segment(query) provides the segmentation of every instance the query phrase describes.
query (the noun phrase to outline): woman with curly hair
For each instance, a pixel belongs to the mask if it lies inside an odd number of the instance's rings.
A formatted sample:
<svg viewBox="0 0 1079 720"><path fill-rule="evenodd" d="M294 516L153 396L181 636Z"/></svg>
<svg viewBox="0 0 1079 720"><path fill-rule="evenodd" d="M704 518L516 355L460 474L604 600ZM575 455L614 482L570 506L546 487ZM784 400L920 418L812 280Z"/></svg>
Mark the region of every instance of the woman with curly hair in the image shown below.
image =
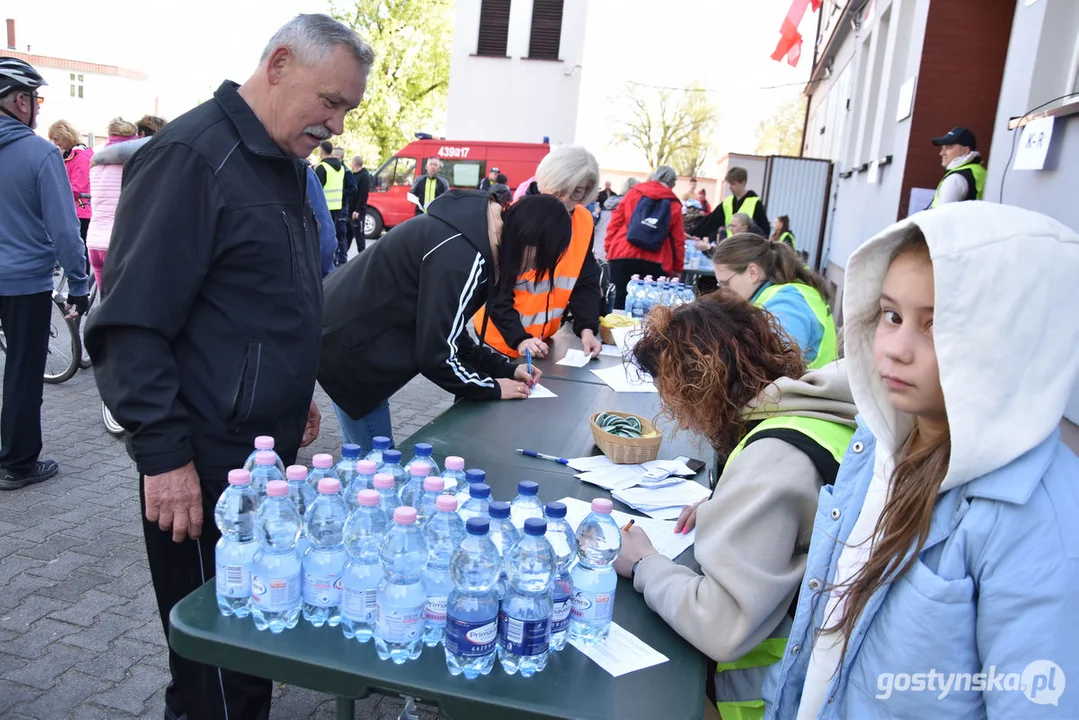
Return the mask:
<svg viewBox="0 0 1079 720"><path fill-rule="evenodd" d="M701 572L679 565L656 552L646 533L637 526L623 533L622 551L614 566L673 629L718 664L707 692L724 717L745 720L763 716L760 688L767 667L782 657L791 620L789 613L804 572L820 487L833 481L853 431L855 411L842 362L806 374L801 351L778 326L775 317L723 288L681 307L655 307L634 352L637 364L653 376L666 413L682 429L703 434L727 460L712 497L685 510L674 526L675 533L696 527L694 551Z"/></svg>

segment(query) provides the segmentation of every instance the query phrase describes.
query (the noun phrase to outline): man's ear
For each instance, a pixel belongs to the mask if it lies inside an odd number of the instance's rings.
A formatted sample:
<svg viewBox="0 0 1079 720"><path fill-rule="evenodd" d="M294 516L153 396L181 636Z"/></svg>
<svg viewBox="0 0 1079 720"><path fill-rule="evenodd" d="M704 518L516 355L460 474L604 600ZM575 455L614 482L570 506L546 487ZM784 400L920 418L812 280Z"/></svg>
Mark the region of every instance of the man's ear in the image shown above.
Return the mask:
<svg viewBox="0 0 1079 720"><path fill-rule="evenodd" d="M295 63L295 56L288 47L279 47L272 52L266 63L266 69L267 79L270 85L279 85L289 66Z"/></svg>

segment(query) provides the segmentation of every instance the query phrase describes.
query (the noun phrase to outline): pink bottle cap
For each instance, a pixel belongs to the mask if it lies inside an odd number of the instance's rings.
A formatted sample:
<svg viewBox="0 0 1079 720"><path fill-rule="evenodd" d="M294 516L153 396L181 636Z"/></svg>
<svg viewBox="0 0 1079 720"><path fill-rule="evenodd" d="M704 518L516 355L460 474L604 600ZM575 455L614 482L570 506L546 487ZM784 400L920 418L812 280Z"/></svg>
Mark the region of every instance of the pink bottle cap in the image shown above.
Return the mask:
<svg viewBox="0 0 1079 720"><path fill-rule="evenodd" d="M436 509L441 512L454 512L457 510L458 502L455 496L443 494L438 496L436 500Z"/></svg>
<svg viewBox="0 0 1079 720"><path fill-rule="evenodd" d="M370 489L365 489L358 492L358 501L359 505L367 507L376 507L379 505L380 499L378 492Z"/></svg>
<svg viewBox="0 0 1079 720"><path fill-rule="evenodd" d="M387 473L379 473L374 476L373 483L373 487L380 489L394 488L394 479L392 475Z"/></svg>
<svg viewBox="0 0 1079 720"><path fill-rule="evenodd" d="M313 455L312 462L313 467L320 469L327 469L333 467L333 459L332 455L324 453Z"/></svg>
<svg viewBox="0 0 1079 720"><path fill-rule="evenodd" d="M428 477L424 479L423 487L425 491L441 493L445 488L445 482L443 478L439 477Z"/></svg>
<svg viewBox="0 0 1079 720"><path fill-rule="evenodd" d="M447 470L458 471L463 471L465 466L464 459L458 456L447 456L445 462L445 466Z"/></svg>
<svg viewBox="0 0 1079 720"><path fill-rule="evenodd" d="M273 465L276 463L276 458L275 453L271 450L260 450L256 452L255 460L256 464L264 466Z"/></svg>
<svg viewBox="0 0 1079 720"><path fill-rule="evenodd" d="M340 481L335 478L324 478L319 479L318 486L318 492L323 495L336 494L340 493Z"/></svg>
<svg viewBox="0 0 1079 720"><path fill-rule="evenodd" d="M272 436L260 435L255 438L254 447L258 450L273 450L275 445L275 440Z"/></svg>
<svg viewBox="0 0 1079 720"><path fill-rule="evenodd" d="M250 472L244 469L235 469L228 472L228 483L231 485L246 485L250 484Z"/></svg>
<svg viewBox="0 0 1079 720"><path fill-rule="evenodd" d="M400 525L410 525L415 523L417 519L417 513L415 508L410 506L399 506L394 511L394 521Z"/></svg>
<svg viewBox="0 0 1079 720"><path fill-rule="evenodd" d="M592 500L591 507L592 512L603 514L610 514L613 509L613 504L610 499L602 498Z"/></svg>
<svg viewBox="0 0 1079 720"><path fill-rule="evenodd" d="M273 480L268 483L266 491L269 497L288 497L288 483L280 480Z"/></svg>
<svg viewBox="0 0 1079 720"><path fill-rule="evenodd" d="M377 471L377 466L375 462L371 460L358 460L355 468L357 473L365 475L374 475Z"/></svg>
<svg viewBox="0 0 1079 720"><path fill-rule="evenodd" d="M286 468L286 478L290 481L297 481L306 479L308 472L306 467L302 465L292 465Z"/></svg>
<svg viewBox="0 0 1079 720"><path fill-rule="evenodd" d="M431 467L425 463L413 463L410 467L410 475L414 477L427 477L430 473Z"/></svg>

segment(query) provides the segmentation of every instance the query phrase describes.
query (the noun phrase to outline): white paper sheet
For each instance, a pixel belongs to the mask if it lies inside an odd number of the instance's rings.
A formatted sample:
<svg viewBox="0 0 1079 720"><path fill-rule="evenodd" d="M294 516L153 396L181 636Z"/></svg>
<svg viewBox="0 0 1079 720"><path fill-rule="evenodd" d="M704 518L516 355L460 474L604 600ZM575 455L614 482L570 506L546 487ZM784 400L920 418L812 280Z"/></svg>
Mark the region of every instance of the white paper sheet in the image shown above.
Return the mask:
<svg viewBox="0 0 1079 720"><path fill-rule="evenodd" d="M650 377L646 374L632 367L624 365L613 366L600 370L591 369L592 373L602 380L613 390L617 392L652 393L658 392Z"/></svg>
<svg viewBox="0 0 1079 720"><path fill-rule="evenodd" d="M527 399L532 399L555 398L559 396L542 385L537 383L531 390L531 393Z"/></svg>
<svg viewBox="0 0 1079 720"><path fill-rule="evenodd" d="M611 329L611 333L617 347L624 352L633 348L642 335L640 326L634 326L632 327L616 327Z"/></svg>
<svg viewBox="0 0 1079 720"><path fill-rule="evenodd" d="M695 474L683 463L676 460L656 460L641 464L615 464L609 461L605 464L601 463L584 463L585 466L595 467L575 475L578 479L608 490L631 488L639 485L654 488L682 482L680 476L688 477ZM576 464L571 459L570 466L579 469Z"/></svg>
<svg viewBox="0 0 1079 720"><path fill-rule="evenodd" d="M709 496L710 491L698 483L691 481L688 481L657 489L634 487L613 491L614 496L622 502L642 512L664 508L681 507L691 504Z"/></svg>
<svg viewBox="0 0 1079 720"><path fill-rule="evenodd" d="M657 552L673 560L693 544L695 537L695 530L685 534L673 532L674 523L666 520L658 520L654 518L634 516L615 510L611 516L620 527L624 527L631 519L646 532ZM574 498L567 497L561 500L567 507L567 521L575 530L591 511L590 503Z"/></svg>
<svg viewBox="0 0 1079 720"><path fill-rule="evenodd" d="M616 466L606 455L599 455L582 457L569 459L569 466L579 472L588 472Z"/></svg>
<svg viewBox="0 0 1079 720"><path fill-rule="evenodd" d="M580 368L585 366L593 359L581 350L577 349L569 349L564 357L555 364Z"/></svg>
<svg viewBox="0 0 1079 720"><path fill-rule="evenodd" d="M600 355L605 356L621 358L623 357L623 352L621 348L615 345L608 345L604 344L602 348Z"/></svg>
<svg viewBox="0 0 1079 720"><path fill-rule="evenodd" d="M617 624L612 622L609 636L605 641L597 645L587 646L571 641L572 645L610 674L615 677L667 662L668 658L646 644L637 637Z"/></svg>

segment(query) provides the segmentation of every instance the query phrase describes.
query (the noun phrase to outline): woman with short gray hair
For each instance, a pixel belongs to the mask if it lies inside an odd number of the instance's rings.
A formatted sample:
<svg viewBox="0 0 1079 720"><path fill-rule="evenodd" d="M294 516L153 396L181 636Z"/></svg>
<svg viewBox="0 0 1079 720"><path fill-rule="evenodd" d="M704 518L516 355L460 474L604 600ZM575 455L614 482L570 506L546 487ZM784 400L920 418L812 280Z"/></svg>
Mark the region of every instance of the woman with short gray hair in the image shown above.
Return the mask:
<svg viewBox="0 0 1079 720"><path fill-rule="evenodd" d="M677 182L677 173L672 167L665 165L661 165L649 176L648 180L657 182L667 186L669 188L673 188Z"/></svg>

